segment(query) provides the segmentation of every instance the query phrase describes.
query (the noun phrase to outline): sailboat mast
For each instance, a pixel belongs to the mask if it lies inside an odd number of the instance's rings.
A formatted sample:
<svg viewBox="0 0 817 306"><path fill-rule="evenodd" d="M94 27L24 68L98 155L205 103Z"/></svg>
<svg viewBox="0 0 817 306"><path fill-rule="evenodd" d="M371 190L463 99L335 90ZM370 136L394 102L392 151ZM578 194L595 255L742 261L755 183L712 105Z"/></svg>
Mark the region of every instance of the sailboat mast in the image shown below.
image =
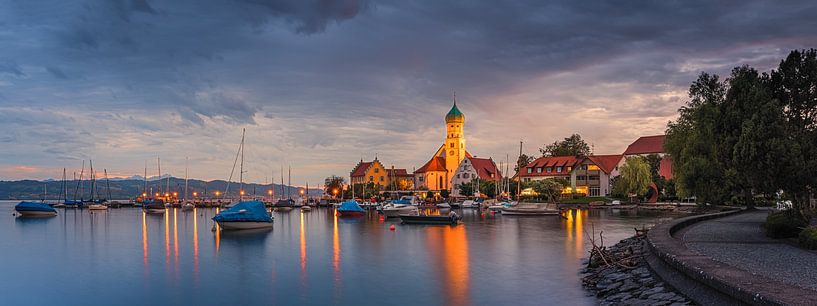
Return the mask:
<svg viewBox="0 0 817 306"><path fill-rule="evenodd" d="M84 192L84 190L82 182L84 171L84 165L85 163L83 159L83 161L81 171L78 182L77 189L79 192L79 196L82 197ZM77 195L75 191L75 200Z"/></svg>
<svg viewBox="0 0 817 306"><path fill-rule="evenodd" d="M240 179L239 192L239 200L242 201L243 199L243 176L244 170L243 172L244 154L244 149L245 133L245 129L242 129L242 137L240 145L241 159L240 164L239 181Z"/></svg>
<svg viewBox="0 0 817 306"><path fill-rule="evenodd" d="M188 194L188 157L186 157L185 162L185 187L183 199L185 201Z"/></svg>
<svg viewBox="0 0 817 306"><path fill-rule="evenodd" d="M147 196L148 187L147 184L147 160L145 160L144 175L143 179L144 179L143 195L144 194L146 198Z"/></svg>
<svg viewBox="0 0 817 306"><path fill-rule="evenodd" d="M95 192L95 176L93 168L92 160L89 160L90 166L91 183L90 190L90 200L92 201L94 200Z"/></svg>
<svg viewBox="0 0 817 306"><path fill-rule="evenodd" d="M163 194L161 187L161 178L162 174L161 169L160 157L157 157L157 162L159 174L159 178L157 186L158 192L161 197Z"/></svg>
<svg viewBox="0 0 817 306"><path fill-rule="evenodd" d="M288 166L288 181L287 185L288 185L287 191L287 195L288 199L290 199L292 198L290 192L291 194L291 166Z"/></svg>
<svg viewBox="0 0 817 306"><path fill-rule="evenodd" d="M62 193L64 193L60 196L63 196L65 201L67 201L67 191L66 172L66 168L64 168L63 171L63 180Z"/></svg>
<svg viewBox="0 0 817 306"><path fill-rule="evenodd" d="M107 200L112 200L111 197L111 195L109 181L107 174L107 170L103 168L104 172L106 184L107 194Z"/></svg>
<svg viewBox="0 0 817 306"><path fill-rule="evenodd" d="M280 199L283 199L284 193L284 186L283 171L283 167L281 164L281 176L280 174L281 178L281 190Z"/></svg>

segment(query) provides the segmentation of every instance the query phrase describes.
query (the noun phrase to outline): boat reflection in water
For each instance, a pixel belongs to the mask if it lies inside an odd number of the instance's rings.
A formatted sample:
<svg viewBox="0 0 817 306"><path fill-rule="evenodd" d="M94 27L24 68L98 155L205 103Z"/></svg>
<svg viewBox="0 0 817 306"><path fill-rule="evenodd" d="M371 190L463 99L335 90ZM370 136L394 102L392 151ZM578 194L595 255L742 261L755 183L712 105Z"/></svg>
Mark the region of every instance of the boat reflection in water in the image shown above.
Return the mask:
<svg viewBox="0 0 817 306"><path fill-rule="evenodd" d="M441 283L442 295L445 301L443 304L448 305L470 305L469 287L470 285L469 264L469 249L465 226L428 226L426 233L426 239L430 257L438 261L434 263L439 274L438 279Z"/></svg>

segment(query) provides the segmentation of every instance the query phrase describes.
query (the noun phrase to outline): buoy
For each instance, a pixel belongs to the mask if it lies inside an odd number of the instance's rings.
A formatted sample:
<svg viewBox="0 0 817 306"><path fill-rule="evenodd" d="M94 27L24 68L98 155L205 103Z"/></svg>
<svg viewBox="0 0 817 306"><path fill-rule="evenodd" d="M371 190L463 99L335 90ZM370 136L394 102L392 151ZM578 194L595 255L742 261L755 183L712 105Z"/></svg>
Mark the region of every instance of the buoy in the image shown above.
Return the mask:
<svg viewBox="0 0 817 306"><path fill-rule="evenodd" d="M495 215L496 212L495 211L491 211L491 214L492 216Z"/></svg>
<svg viewBox="0 0 817 306"><path fill-rule="evenodd" d="M392 231L395 231L396 229L395 225L393 224L392 224L389 229Z"/></svg>

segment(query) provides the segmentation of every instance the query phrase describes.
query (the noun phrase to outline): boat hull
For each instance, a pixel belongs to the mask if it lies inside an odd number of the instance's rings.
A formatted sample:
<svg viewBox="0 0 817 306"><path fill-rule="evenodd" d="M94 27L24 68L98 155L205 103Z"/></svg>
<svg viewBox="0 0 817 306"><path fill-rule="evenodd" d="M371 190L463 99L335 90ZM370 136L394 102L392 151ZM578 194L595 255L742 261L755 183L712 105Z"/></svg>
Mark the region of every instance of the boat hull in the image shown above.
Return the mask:
<svg viewBox="0 0 817 306"><path fill-rule="evenodd" d="M454 225L458 224L457 218L453 218L449 216L400 216L401 222L405 224L417 224L440 225Z"/></svg>
<svg viewBox="0 0 817 306"><path fill-rule="evenodd" d="M108 208L109 207L104 205L98 204L91 204L93 205L89 205L88 208L90 210L107 210Z"/></svg>
<svg viewBox="0 0 817 306"><path fill-rule="evenodd" d="M274 211L281 212L288 212L292 210L294 208L292 207L274 207Z"/></svg>
<svg viewBox="0 0 817 306"><path fill-rule="evenodd" d="M402 215L418 215L418 209L415 207L407 207L403 208L385 208L381 210L381 211L385 218L399 217Z"/></svg>
<svg viewBox="0 0 817 306"><path fill-rule="evenodd" d="M23 216L38 217L47 217L56 216L58 212L44 211L16 211Z"/></svg>
<svg viewBox="0 0 817 306"><path fill-rule="evenodd" d="M514 210L510 210L504 209L506 210L501 210L502 215L525 216L556 216L560 214L560 213L561 212L552 210L542 211L526 211Z"/></svg>
<svg viewBox="0 0 817 306"><path fill-rule="evenodd" d="M145 208L143 209L146 213L151 214L163 214L165 213L165 209L163 208Z"/></svg>
<svg viewBox="0 0 817 306"><path fill-rule="evenodd" d="M364 211L339 211L337 212L340 217L361 217L366 215L366 212Z"/></svg>
<svg viewBox="0 0 817 306"><path fill-rule="evenodd" d="M241 230L260 229L269 228L273 227L273 222L267 222L245 221L217 221L220 228L224 230Z"/></svg>

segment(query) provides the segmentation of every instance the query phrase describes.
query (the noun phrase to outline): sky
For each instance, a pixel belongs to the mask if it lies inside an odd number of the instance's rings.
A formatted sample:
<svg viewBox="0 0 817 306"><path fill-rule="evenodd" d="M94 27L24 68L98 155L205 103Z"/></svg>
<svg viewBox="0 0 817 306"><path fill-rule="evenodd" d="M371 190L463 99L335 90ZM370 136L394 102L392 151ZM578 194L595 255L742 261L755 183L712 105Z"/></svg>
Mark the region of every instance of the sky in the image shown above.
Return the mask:
<svg viewBox="0 0 817 306"><path fill-rule="evenodd" d="M70 1L0 0L0 180L60 178L64 167L78 172L84 160L92 159L96 169L106 169L110 176L123 177L142 174L147 164L149 175L157 175L157 156L162 158L162 172L183 178L186 158L190 177L209 180L229 178L242 132L246 128L245 181L262 183L274 176L280 181L281 167L291 167L293 185L317 184L329 175L347 176L358 161L378 158L388 167L413 169L423 166L445 138L444 116L452 105L452 91L466 119L467 150L476 156L515 160L521 139L526 154L538 154L539 147L578 132L600 154L619 154L639 136L662 134L687 98L688 85L703 71L726 76L734 66L750 65L764 72L774 68L790 50L817 47L817 3L808 1L490 1L174 0L112 0Z"/></svg>

